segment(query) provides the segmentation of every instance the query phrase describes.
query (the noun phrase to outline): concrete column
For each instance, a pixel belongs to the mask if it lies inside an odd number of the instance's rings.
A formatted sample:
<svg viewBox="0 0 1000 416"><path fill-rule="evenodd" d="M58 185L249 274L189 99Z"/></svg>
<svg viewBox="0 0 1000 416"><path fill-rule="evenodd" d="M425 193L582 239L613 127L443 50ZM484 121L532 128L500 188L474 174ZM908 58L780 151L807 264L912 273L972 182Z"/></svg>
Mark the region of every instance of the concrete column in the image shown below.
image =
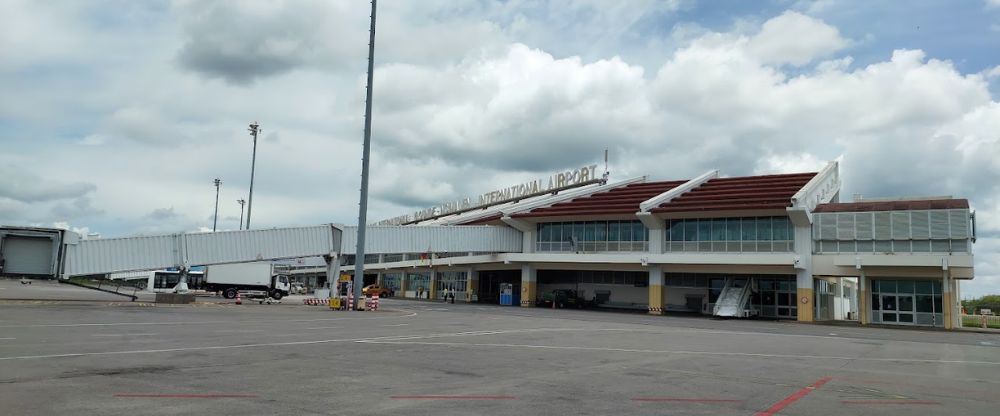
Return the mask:
<svg viewBox="0 0 1000 416"><path fill-rule="evenodd" d="M796 271L797 293L797 320L804 322L813 322L815 305L814 286L811 263L812 255L812 245L811 228L808 224L801 226L798 225L794 226L794 241L797 263L795 266Z"/></svg>
<svg viewBox="0 0 1000 416"><path fill-rule="evenodd" d="M858 296L858 301L859 323L863 325L867 325L871 323L871 316L872 312L870 282L863 269L860 270Z"/></svg>
<svg viewBox="0 0 1000 416"><path fill-rule="evenodd" d="M331 297L338 295L336 290L339 279L340 269L341 268L339 256L335 255L325 256L326 266L327 287L330 289Z"/></svg>
<svg viewBox="0 0 1000 416"><path fill-rule="evenodd" d="M664 307L664 276L662 266L650 266L648 269L648 300L649 298L648 313L652 315L662 315Z"/></svg>
<svg viewBox="0 0 1000 416"><path fill-rule="evenodd" d="M430 272L430 278L428 299L432 300L437 299L437 288L438 278L437 273L433 268Z"/></svg>
<svg viewBox="0 0 1000 416"><path fill-rule="evenodd" d="M955 310L954 294L952 286L953 279L951 279L949 271L946 269L943 270L942 283L943 292L942 299L943 316L945 329L952 329L956 327L955 322Z"/></svg>
<svg viewBox="0 0 1000 416"><path fill-rule="evenodd" d="M467 282L466 291L466 301L469 302L477 301L478 299L477 294L478 296L479 278L478 271L472 268L468 268L466 271Z"/></svg>
<svg viewBox="0 0 1000 416"><path fill-rule="evenodd" d="M521 307L534 307L537 294L537 271L535 266L526 264L521 266L521 288L520 299Z"/></svg>
<svg viewBox="0 0 1000 416"><path fill-rule="evenodd" d="M649 231L648 238L648 252L654 254L660 254L664 252L666 220L656 217L652 214L647 212L636 213L637 218L646 226Z"/></svg>
<svg viewBox="0 0 1000 416"><path fill-rule="evenodd" d="M401 271L398 296L401 297L405 297L405 293L407 289L407 279L408 273L404 270L402 271Z"/></svg>

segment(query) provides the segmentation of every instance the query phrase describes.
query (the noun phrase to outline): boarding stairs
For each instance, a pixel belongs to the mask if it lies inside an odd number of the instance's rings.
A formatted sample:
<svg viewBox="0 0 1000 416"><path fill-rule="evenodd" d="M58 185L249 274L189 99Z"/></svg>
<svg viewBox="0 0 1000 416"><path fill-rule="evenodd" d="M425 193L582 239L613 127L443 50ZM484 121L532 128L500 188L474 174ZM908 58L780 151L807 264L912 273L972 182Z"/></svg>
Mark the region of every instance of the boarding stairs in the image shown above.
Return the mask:
<svg viewBox="0 0 1000 416"><path fill-rule="evenodd" d="M133 302L137 300L137 295L138 287L134 285L130 285L121 280L111 282L104 279L92 280L79 278L69 279L60 280L60 283L73 285L79 287L102 292L129 298Z"/></svg>
<svg viewBox="0 0 1000 416"><path fill-rule="evenodd" d="M739 278L727 277L723 288L719 296L714 305L713 312L713 316L744 318L755 316L759 313L750 303L751 297L756 283L754 278Z"/></svg>

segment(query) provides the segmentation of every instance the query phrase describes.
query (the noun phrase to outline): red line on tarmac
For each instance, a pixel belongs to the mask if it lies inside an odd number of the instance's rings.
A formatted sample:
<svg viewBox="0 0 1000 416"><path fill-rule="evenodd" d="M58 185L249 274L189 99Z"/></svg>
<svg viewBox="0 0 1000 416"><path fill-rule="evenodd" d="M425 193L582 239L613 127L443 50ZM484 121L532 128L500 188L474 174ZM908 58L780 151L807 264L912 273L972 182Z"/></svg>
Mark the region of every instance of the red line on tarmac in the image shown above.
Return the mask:
<svg viewBox="0 0 1000 416"><path fill-rule="evenodd" d="M391 399L404 400L513 400L516 398L512 396L494 396L472 395L465 396L443 395L412 395L410 396L390 396Z"/></svg>
<svg viewBox="0 0 1000 416"><path fill-rule="evenodd" d="M926 400L907 400L844 400L840 402L846 404L871 405L939 405L939 402Z"/></svg>
<svg viewBox="0 0 1000 416"><path fill-rule="evenodd" d="M727 399L697 398L682 398L660 397L636 397L631 399L632 401L647 402L684 402L707 403L734 403L743 402L743 400Z"/></svg>
<svg viewBox="0 0 1000 416"><path fill-rule="evenodd" d="M117 393L112 395L113 397L126 398L256 398L259 396L255 394L170 394L148 393Z"/></svg>
<svg viewBox="0 0 1000 416"><path fill-rule="evenodd" d="M789 396L776 403L766 410L756 413L755 416L772 416L788 406L809 394L813 391L819 388L831 380L833 378L828 376L820 379L808 386L803 388Z"/></svg>

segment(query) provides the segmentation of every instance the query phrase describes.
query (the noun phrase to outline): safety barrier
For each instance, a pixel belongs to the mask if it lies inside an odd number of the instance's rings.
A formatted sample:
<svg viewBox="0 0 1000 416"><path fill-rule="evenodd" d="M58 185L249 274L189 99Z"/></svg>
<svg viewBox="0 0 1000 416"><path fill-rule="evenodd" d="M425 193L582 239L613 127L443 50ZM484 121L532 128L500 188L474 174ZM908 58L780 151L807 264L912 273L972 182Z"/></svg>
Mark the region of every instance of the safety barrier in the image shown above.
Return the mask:
<svg viewBox="0 0 1000 416"><path fill-rule="evenodd" d="M305 305L328 305L329 303L329 299L325 298L306 298L302 300Z"/></svg>

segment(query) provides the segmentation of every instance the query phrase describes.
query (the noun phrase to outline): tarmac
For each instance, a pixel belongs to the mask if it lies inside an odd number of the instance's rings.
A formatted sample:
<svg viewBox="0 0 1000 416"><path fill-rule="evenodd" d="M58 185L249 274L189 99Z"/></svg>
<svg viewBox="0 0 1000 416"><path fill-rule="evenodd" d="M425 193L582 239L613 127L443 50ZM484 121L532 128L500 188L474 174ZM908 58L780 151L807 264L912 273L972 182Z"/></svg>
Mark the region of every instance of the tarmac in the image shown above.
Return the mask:
<svg viewBox="0 0 1000 416"><path fill-rule="evenodd" d="M45 303L0 300L0 402L6 415L87 414L118 415L233 414L396 414L400 415L669 414L695 415L930 414L992 415L1000 405L1000 334L828 326L779 321L718 320L683 316L656 317L639 314L435 303L387 299L379 312L336 312L322 306L307 306L293 299L280 305L216 302L177 306L103 299L84 302L56 301Z"/></svg>

